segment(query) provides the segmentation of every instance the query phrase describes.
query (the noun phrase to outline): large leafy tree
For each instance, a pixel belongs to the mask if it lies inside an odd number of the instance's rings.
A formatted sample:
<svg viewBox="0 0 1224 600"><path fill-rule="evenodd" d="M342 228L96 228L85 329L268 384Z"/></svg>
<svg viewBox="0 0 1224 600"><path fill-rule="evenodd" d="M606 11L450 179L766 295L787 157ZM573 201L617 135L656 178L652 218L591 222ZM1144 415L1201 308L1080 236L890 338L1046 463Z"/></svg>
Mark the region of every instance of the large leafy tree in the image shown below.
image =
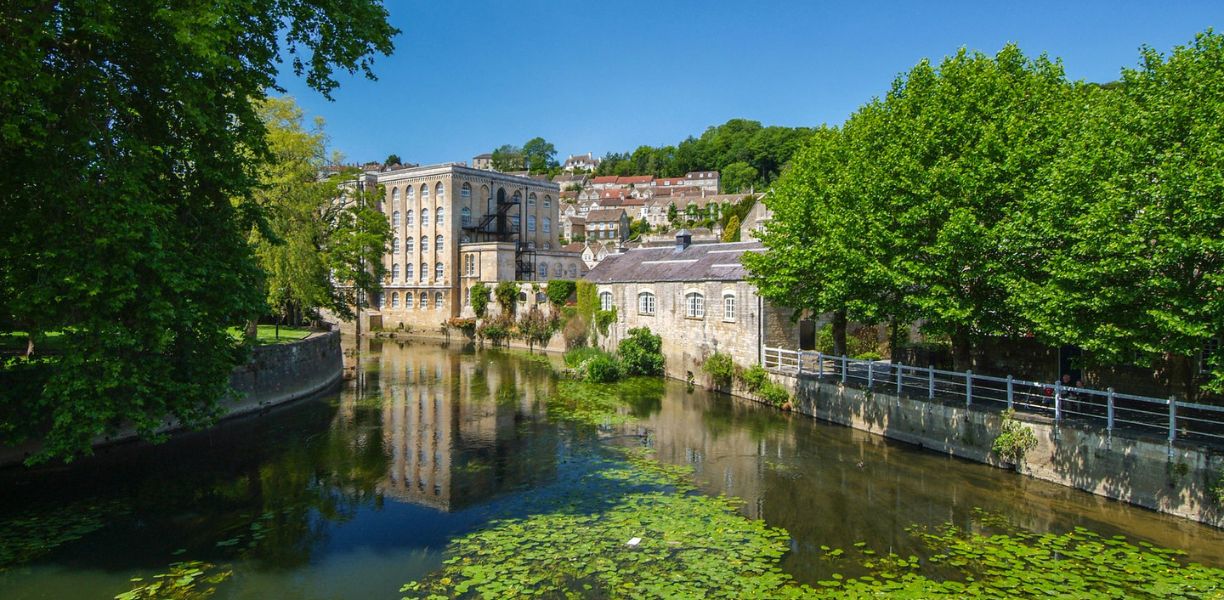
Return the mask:
<svg viewBox="0 0 1224 600"><path fill-rule="evenodd" d="M266 276L267 304L281 318L292 312L309 313L325 308L344 318L353 318L357 289L368 295L378 292L385 267L381 260L391 233L385 214L378 210L377 188L356 187L357 172L342 172L324 180L319 177L326 152L321 120L316 122L313 130L304 129L302 112L290 97L265 99L258 110L266 125L270 157L259 169L260 184L254 198L264 208L268 227L253 229L252 238L261 267Z"/></svg>
<svg viewBox="0 0 1224 600"><path fill-rule="evenodd" d="M556 150L554 145L541 137L535 137L525 143L522 148L522 153L525 159L529 163L532 173L539 173L546 172L559 166L556 157Z"/></svg>
<svg viewBox="0 0 1224 600"><path fill-rule="evenodd" d="M1161 366L1169 382L1182 382L1185 396L1199 393L1193 363L1210 341L1224 333L1224 36L1208 31L1166 57L1149 48L1143 50L1140 67L1124 70L1121 83L1104 90L1090 85L1079 90L1076 114L1067 115L1067 143L1049 171L1048 185L1027 211L1032 220L1019 230L1028 232L1036 267L1019 279L1012 300L1045 338L1084 347L1090 360L1105 363L1137 362ZM1219 352L1206 355L1208 390L1224 391L1224 365Z"/></svg>
<svg viewBox="0 0 1224 600"><path fill-rule="evenodd" d="M377 0L237 0L169 2L149 0L110 2L95 0L69 3L18 1L9 3L0 22L0 86L0 222L0 329L63 333L63 352L39 369L9 364L5 379L34 377L37 386L0 385L4 443L45 432L44 457L87 452L92 439L126 423L150 437L170 417L191 425L208 421L226 389L230 370L241 354L226 329L264 310L264 286L247 237L253 227L262 227L261 209L252 196L258 165L267 155L264 126L256 110L267 90L276 88L277 66L283 55L311 87L328 96L336 86L335 69L371 76L372 56L393 50L386 11Z"/></svg>
<svg viewBox="0 0 1224 600"><path fill-rule="evenodd" d="M862 180L873 203L862 215L891 218L889 270L895 287L906 291L904 299L929 332L948 335L952 342L954 362L959 369L969 368L972 346L984 336L1025 331L1028 325L1007 307L1010 280L1032 266L1017 249L1008 223L1023 209L1039 187L1043 167L1050 163L1058 150L1060 117L1071 89L1059 64L1044 57L1027 59L1017 47L1009 44L993 57L962 50L935 66L924 60L896 81L882 103L884 126L863 166L871 170Z"/></svg>

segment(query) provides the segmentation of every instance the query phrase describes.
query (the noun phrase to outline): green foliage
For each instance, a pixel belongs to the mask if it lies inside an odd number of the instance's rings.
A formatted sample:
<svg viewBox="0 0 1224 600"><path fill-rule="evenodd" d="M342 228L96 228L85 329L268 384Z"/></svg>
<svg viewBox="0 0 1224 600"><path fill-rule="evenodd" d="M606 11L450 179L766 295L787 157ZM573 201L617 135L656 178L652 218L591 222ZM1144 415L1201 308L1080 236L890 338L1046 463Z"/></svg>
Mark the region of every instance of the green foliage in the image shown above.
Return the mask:
<svg viewBox="0 0 1224 600"><path fill-rule="evenodd" d="M529 164L532 173L543 173L559 166L556 158L556 150L553 144L548 142L540 137L535 137L528 141L524 144L522 150L524 158Z"/></svg>
<svg viewBox="0 0 1224 600"><path fill-rule="evenodd" d="M344 0L324 4L274 0L150 4L90 1L20 5L6 10L5 51L0 59L0 124L1 213L4 233L0 238L0 320L4 330L72 331L39 395L17 398L0 389L0 406L20 406L35 426L6 437L6 444L45 433L43 450L34 460L87 454L93 439L126 422L150 440L168 417L192 426L209 422L226 390L231 369L245 357L225 330L264 312L265 287L247 236L253 227L264 227L261 208L253 197L259 164L269 158L265 128L256 109L269 90L278 89L278 63L283 57L311 88L327 95L337 86L334 69L371 76L373 55L390 53L394 33L381 2Z"/></svg>
<svg viewBox="0 0 1224 600"><path fill-rule="evenodd" d="M582 347L565 351L563 355L563 359L566 365L572 368L577 366L588 359L601 354L607 354L603 350L593 347Z"/></svg>
<svg viewBox="0 0 1224 600"><path fill-rule="evenodd" d="M53 551L62 545L79 539L103 527L112 519L130 513L130 508L118 502L105 502L97 503L75 502L61 506L32 508L6 519L0 526L0 574L12 567L31 562Z"/></svg>
<svg viewBox="0 0 1224 600"><path fill-rule="evenodd" d="M584 380L591 383L608 383L616 381L622 378L626 372L622 362L618 358L607 353L603 352L588 359L579 365L578 370Z"/></svg>
<svg viewBox="0 0 1224 600"><path fill-rule="evenodd" d="M598 310L595 314L595 323L598 330L601 335L607 335L611 324L615 322L617 318L617 310L615 306L610 310Z"/></svg>
<svg viewBox="0 0 1224 600"><path fill-rule="evenodd" d="M1217 507L1224 508L1224 466L1222 466L1215 475L1215 477L1209 489L1209 497L1216 503Z"/></svg>
<svg viewBox="0 0 1224 600"><path fill-rule="evenodd" d="M495 346L502 345L514 332L514 324L513 317L508 313L502 313L496 317L482 320L476 329L476 335L482 340L489 340L491 344Z"/></svg>
<svg viewBox="0 0 1224 600"><path fill-rule="evenodd" d="M725 388L730 386L735 375L735 365L731 356L725 353L717 352L706 359L702 366L703 371L710 375L713 382L716 387Z"/></svg>
<svg viewBox="0 0 1224 600"><path fill-rule="evenodd" d="M513 313L517 300L519 292L518 286L513 281L500 281L494 289L494 296L502 310L507 313Z"/></svg>
<svg viewBox="0 0 1224 600"><path fill-rule="evenodd" d="M471 288L470 299L475 315L479 318L483 318L487 315L487 310L490 299L490 290L484 282L477 282Z"/></svg>
<svg viewBox="0 0 1224 600"><path fill-rule="evenodd" d="M664 358L661 352L661 337L645 327L641 327L628 330L628 337L620 341L617 349L617 353L627 375L636 375L653 376L662 375L664 371Z"/></svg>
<svg viewBox="0 0 1224 600"><path fill-rule="evenodd" d="M752 393L756 393L763 389L766 383L770 382L767 370L761 364L754 364L742 371L740 378L741 382L745 389Z"/></svg>
<svg viewBox="0 0 1224 600"><path fill-rule="evenodd" d="M386 159L382 162L384 166L391 166L396 165L403 164L403 162L399 155L393 153L388 155Z"/></svg>
<svg viewBox="0 0 1224 600"><path fill-rule="evenodd" d="M741 223L739 217L736 215L732 215L723 230L722 239L723 242L736 242L740 241L740 231Z"/></svg>
<svg viewBox="0 0 1224 600"><path fill-rule="evenodd" d="M517 324L518 335L529 342L529 349L533 349L535 345L546 346L552 337L560 326L560 321L554 316L545 314L537 308L533 308L520 318Z"/></svg>
<svg viewBox="0 0 1224 600"><path fill-rule="evenodd" d="M723 124L709 128L699 137L691 137L674 146L651 147L642 145L631 153L608 153L597 170L595 175L628 175L681 176L690 171L717 170L721 172L725 189L729 169L733 184L738 187L767 183L774 180L812 131L808 128L763 127L760 122L742 119L732 119ZM669 210L669 217L674 221L674 216Z"/></svg>
<svg viewBox="0 0 1224 600"><path fill-rule="evenodd" d="M1014 418L1015 410L1009 410L1003 413L1000 425L1000 431L993 443L992 450L1006 461L1019 465L1023 460L1026 453L1037 445L1038 441L1032 428L1023 424Z"/></svg>
<svg viewBox="0 0 1224 600"><path fill-rule="evenodd" d="M566 342L566 347L570 349L578 348L586 346L590 328L590 322L583 316L574 311L571 315L567 316L562 327L562 335Z"/></svg>
<svg viewBox="0 0 1224 600"><path fill-rule="evenodd" d="M213 596L217 586L232 576L232 569L218 566L200 561L173 562L167 571L153 576L146 582L144 578L136 577L130 580L137 585L130 590L116 595L114 600L202 600Z"/></svg>
<svg viewBox="0 0 1224 600"><path fill-rule="evenodd" d="M733 193L746 192L749 188L757 179L758 174L755 168L745 162L739 161L727 165L721 169L720 178L720 184L724 193Z"/></svg>
<svg viewBox="0 0 1224 600"><path fill-rule="evenodd" d="M586 280L578 280L576 283L576 305L579 315L587 317L589 321L594 321L595 313L599 307L599 303L597 293L597 288L595 284Z"/></svg>
<svg viewBox="0 0 1224 600"><path fill-rule="evenodd" d="M270 158L260 168L255 200L265 211L267 226L252 230L251 241L265 277L268 306L283 318L295 308L310 313L324 307L345 318L353 317L351 288L340 287L355 284L366 295L378 292L380 280L385 274L382 257L392 235L384 214L379 211L379 198L348 189L356 172L344 172L327 179L319 179L318 172L323 163L325 137L319 120L309 132L303 128L301 111L292 98L266 98L258 107L259 116L266 126Z"/></svg>
<svg viewBox="0 0 1224 600"><path fill-rule="evenodd" d="M790 395L783 386L772 381L767 380L760 388L757 393L760 398L765 402L776 407L782 406L791 400Z"/></svg>
<svg viewBox="0 0 1224 600"><path fill-rule="evenodd" d="M470 338L474 336L477 328L477 320L473 318L452 317L447 322L447 326L452 328L459 329L466 337Z"/></svg>
<svg viewBox="0 0 1224 600"><path fill-rule="evenodd" d="M689 468L664 465L639 453L621 451L623 459L596 459L592 469L577 481L572 494L559 498L540 498L542 512L525 518L505 519L452 542L443 568L421 581L409 583L401 591L412 597L452 597L472 594L483 597L513 597L531 594L552 597L703 597L713 591L728 597L755 597L804 592L778 565L788 549L786 532L739 514L737 501L723 496L714 497L695 493ZM640 538L640 544L628 546L630 538ZM616 498L608 503L600 498Z"/></svg>
<svg viewBox="0 0 1224 600"><path fill-rule="evenodd" d="M575 292L577 288L576 282L572 280L550 280L547 284L547 294L551 304L557 307L564 306Z"/></svg>

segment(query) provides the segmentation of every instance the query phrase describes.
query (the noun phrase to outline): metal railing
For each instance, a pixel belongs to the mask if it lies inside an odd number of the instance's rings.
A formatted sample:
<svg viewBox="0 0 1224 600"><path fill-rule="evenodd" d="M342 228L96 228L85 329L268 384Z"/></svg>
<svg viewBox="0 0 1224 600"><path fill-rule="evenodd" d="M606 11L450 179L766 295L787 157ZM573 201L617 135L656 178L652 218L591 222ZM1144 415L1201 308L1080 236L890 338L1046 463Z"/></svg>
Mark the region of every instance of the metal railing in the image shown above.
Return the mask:
<svg viewBox="0 0 1224 600"><path fill-rule="evenodd" d="M1109 432L1123 428L1147 434L1161 434L1171 443L1180 439L1224 445L1224 407L1178 400L1174 397L1159 398L1120 393L1111 388L1104 390L1066 386L1058 382L1049 383L947 370L827 355L817 352L765 347L763 351L763 367L772 372L803 377L830 378L849 385L891 392L899 396L923 397L933 400L962 402L967 406L978 406L1051 416L1057 422L1068 420L1102 425Z"/></svg>

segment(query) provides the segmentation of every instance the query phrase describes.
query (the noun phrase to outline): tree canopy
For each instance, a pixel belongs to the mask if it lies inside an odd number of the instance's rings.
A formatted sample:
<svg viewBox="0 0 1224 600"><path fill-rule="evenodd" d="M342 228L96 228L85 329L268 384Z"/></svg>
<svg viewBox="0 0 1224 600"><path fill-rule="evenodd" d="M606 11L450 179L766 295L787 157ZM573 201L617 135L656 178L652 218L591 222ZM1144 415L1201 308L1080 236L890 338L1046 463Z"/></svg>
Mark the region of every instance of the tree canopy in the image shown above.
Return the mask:
<svg viewBox="0 0 1224 600"><path fill-rule="evenodd" d="M95 0L71 3L18 3L0 23L4 49L0 63L0 189L0 328L11 331L63 333L62 353L34 366L6 361L5 377L24 378L30 386L0 385L0 434L7 443L45 433L42 458L87 452L92 439L126 423L150 437L170 417L189 425L209 421L227 387L230 370L243 355L225 329L264 311L264 280L247 237L252 229L267 227L254 194L259 166L269 153L258 108L267 91L277 89L277 66L282 56L310 87L328 97L336 87L335 70L372 76L373 56L391 52L394 33L382 4L373 0L306 1L270 0L169 3L140 0L116 3Z"/></svg>

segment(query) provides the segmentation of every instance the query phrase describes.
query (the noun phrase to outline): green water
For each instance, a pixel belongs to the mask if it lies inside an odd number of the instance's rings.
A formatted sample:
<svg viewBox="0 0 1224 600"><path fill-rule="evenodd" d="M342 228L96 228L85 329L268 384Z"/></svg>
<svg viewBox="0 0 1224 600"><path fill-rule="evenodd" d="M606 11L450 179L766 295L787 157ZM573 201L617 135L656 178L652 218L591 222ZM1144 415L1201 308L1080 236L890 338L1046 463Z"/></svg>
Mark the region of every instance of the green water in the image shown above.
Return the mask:
<svg viewBox="0 0 1224 600"><path fill-rule="evenodd" d="M363 349L358 378L336 393L177 438L162 446L123 445L71 467L0 471L0 598L108 598L158 581L156 575L174 573L153 597L215 589L215 598L398 598L405 582L439 580L453 555L488 547L493 568L504 559L491 544L500 543L519 559L541 549L513 545L538 535L547 556L563 556L569 548L599 555L625 542L599 545L585 535L622 536L621 520L629 519L644 531L677 531L678 540L706 539L722 545L686 556L734 561L740 543L779 568L779 577L810 585L875 572L860 560L830 560L832 549L919 557L911 571L933 579L955 578L915 527L939 528L950 522L966 531L983 531L987 520L1005 520L1018 531L1061 534L1076 531L1185 551L1179 561L1224 567L1224 532L849 430L666 381L593 389L556 378L549 358L437 346L433 343L377 344ZM640 481L633 465L652 465ZM640 519L632 510L664 513Z"/></svg>

